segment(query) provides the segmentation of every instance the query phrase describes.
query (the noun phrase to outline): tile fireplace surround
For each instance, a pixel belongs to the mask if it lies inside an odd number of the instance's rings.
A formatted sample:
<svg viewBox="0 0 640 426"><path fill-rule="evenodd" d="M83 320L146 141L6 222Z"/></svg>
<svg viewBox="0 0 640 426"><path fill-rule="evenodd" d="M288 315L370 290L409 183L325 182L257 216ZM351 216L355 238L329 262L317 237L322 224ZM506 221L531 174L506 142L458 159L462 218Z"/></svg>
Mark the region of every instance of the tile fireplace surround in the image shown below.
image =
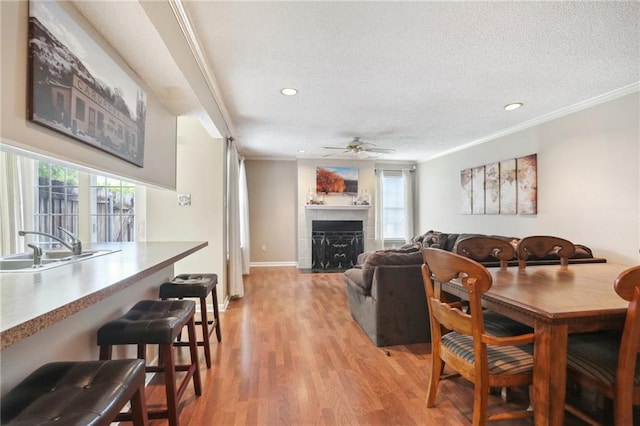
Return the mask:
<svg viewBox="0 0 640 426"><path fill-rule="evenodd" d="M357 220L362 221L364 234L364 251L375 250L374 212L373 206L331 205L305 205L299 210L298 227L298 235L297 258L298 268L303 269L310 269L312 264L312 221L342 221Z"/></svg>

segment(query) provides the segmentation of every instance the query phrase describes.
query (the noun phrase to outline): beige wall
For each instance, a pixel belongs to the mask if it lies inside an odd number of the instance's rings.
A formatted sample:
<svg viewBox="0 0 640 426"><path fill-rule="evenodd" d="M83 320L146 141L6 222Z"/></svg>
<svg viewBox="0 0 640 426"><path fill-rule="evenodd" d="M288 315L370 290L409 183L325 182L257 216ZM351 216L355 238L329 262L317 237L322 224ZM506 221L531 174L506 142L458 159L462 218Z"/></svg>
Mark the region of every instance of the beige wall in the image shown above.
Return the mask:
<svg viewBox="0 0 640 426"><path fill-rule="evenodd" d="M96 40L110 55L138 84L147 94L147 106L144 167L141 168L89 145L43 127L27 120L27 65L28 1L1 1L0 5L1 15L1 61L2 65L1 80L1 121L0 132L2 143L93 169L128 178L135 181L152 184L168 188L176 188L176 138L176 117L160 104L158 100L143 83L134 77L134 73L130 71L118 56L101 38L71 6L68 10L80 24L93 35Z"/></svg>
<svg viewBox="0 0 640 426"><path fill-rule="evenodd" d="M226 286L226 253L224 241L225 214L224 207L225 144L222 139L212 139L197 119L181 116L178 120L178 144L177 191L152 188L147 188L146 206L147 222L147 241L208 241L209 246L176 263L175 268L176 273L218 273L218 300L222 305L228 298L228 290ZM191 194L191 206L178 206L177 194Z"/></svg>
<svg viewBox="0 0 640 426"><path fill-rule="evenodd" d="M446 232L474 232L518 236L538 234L554 234L590 247L596 256L606 257L609 261L630 264L639 264L638 250L640 246L640 180L638 176L640 147L640 94L636 92L617 99L523 130L471 148L420 164L418 170L419 204L418 233L434 229ZM461 215L460 173L463 169L537 152L538 160L538 214L533 216L511 215Z"/></svg>
<svg viewBox="0 0 640 426"><path fill-rule="evenodd" d="M249 199L250 237L250 263L255 266L262 263L277 264L293 264L296 259L296 213L297 169L295 161L260 160L245 160L245 164Z"/></svg>

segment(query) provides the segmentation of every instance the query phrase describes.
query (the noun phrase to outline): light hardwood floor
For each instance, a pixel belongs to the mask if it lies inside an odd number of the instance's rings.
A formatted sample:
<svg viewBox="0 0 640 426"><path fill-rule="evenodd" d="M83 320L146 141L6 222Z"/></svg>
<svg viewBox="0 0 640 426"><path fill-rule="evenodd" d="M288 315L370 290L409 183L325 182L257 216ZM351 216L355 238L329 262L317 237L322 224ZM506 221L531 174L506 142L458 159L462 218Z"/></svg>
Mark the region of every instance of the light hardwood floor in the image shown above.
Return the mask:
<svg viewBox="0 0 640 426"><path fill-rule="evenodd" d="M212 369L207 369L200 349L203 395L196 398L190 385L181 404L181 426L215 425L435 425L442 426L470 424L473 395L471 384L462 379L455 379L441 384L435 408L428 409L424 405L430 361L430 345L426 343L382 348L376 348L350 316L342 274L303 274L294 268L254 268L245 279L245 297L231 301L226 311L221 314L222 342L212 341ZM146 396L153 404L164 404L163 389L159 386L150 386ZM513 399L507 406L518 408L527 404L526 391L511 392ZM496 394L490 398L490 411L504 409L505 405ZM496 423L496 425L532 425L532 419ZM567 426L584 424L567 413ZM582 398L585 405L596 406L588 395ZM150 425L164 425L166 421L153 420Z"/></svg>

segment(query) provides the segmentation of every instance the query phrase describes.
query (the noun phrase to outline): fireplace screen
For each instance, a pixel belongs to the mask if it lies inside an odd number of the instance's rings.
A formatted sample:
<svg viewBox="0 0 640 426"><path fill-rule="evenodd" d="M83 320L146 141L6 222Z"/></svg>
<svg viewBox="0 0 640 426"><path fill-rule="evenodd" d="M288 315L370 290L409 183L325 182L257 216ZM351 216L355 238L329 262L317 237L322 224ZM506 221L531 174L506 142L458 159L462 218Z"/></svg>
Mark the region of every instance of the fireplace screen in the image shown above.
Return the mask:
<svg viewBox="0 0 640 426"><path fill-rule="evenodd" d="M363 252L363 226L362 221L312 221L312 270L320 272L339 271L345 270L352 267L356 264L358 255Z"/></svg>

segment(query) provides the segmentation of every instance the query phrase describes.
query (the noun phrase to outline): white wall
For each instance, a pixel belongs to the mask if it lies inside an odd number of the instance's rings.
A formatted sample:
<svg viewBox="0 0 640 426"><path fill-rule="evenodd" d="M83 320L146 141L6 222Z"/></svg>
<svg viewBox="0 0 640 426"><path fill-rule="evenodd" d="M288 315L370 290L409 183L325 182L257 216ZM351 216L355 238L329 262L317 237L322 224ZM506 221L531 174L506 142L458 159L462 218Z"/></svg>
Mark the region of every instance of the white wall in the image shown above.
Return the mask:
<svg viewBox="0 0 640 426"><path fill-rule="evenodd" d="M1 1L0 5L1 15L1 61L2 65L1 80L1 121L0 132L2 143L93 169L121 176L139 182L148 183L168 188L175 188L176 128L176 117L161 105L159 101L143 82L139 81L119 57L86 22L73 7L67 7L73 16L129 75L130 75L147 94L147 109L145 137L144 168L140 168L119 158L101 151L94 147L43 127L27 120L27 67L28 1Z"/></svg>
<svg viewBox="0 0 640 426"><path fill-rule="evenodd" d="M454 233L471 232L517 236L548 234L560 236L591 248L595 256L607 258L611 263L638 264L640 241L640 110L640 94L636 92L617 99L455 153L420 164L418 170L419 212L417 234L431 229ZM461 215L460 171L467 168L526 155L538 153L538 214L530 216L516 215Z"/></svg>
<svg viewBox="0 0 640 426"><path fill-rule="evenodd" d="M207 247L176 263L175 268L176 273L216 273L218 277L218 300L221 305L228 297L226 266L226 253L224 241L225 213L224 206L225 142L220 139L213 139L196 118L180 117L178 121L177 178L177 191L147 187L146 207L147 219L147 241L209 241ZM186 193L191 194L191 206L178 206L176 195Z"/></svg>

